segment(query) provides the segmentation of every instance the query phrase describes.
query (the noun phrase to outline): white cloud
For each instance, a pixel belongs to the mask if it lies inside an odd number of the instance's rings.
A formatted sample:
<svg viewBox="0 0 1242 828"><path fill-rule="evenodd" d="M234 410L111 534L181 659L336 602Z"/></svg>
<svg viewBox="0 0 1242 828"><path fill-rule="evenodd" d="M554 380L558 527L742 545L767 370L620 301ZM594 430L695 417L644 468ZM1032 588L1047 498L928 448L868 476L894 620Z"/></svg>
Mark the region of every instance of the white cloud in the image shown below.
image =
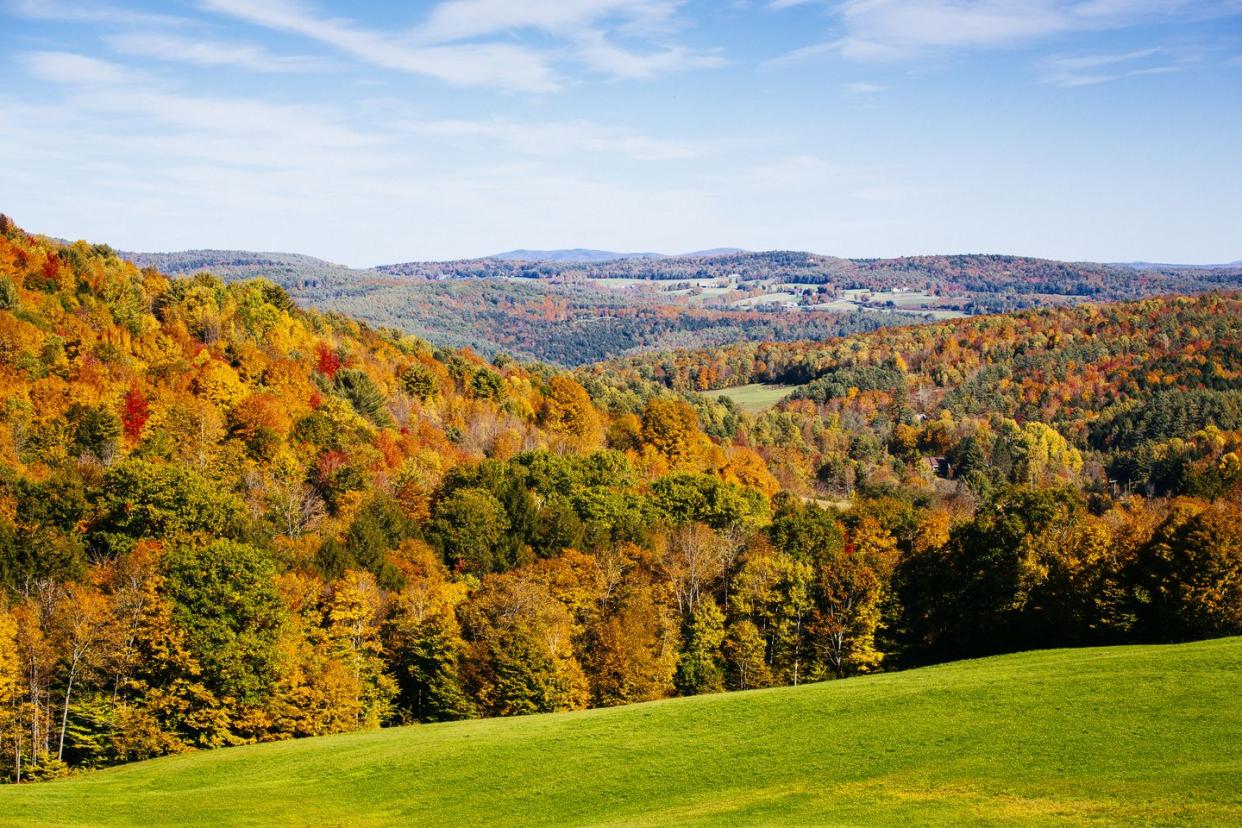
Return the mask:
<svg viewBox="0 0 1242 828"><path fill-rule="evenodd" d="M677 0L522 0L444 0L432 10L427 20L416 32L419 36L433 42L449 41L524 29L535 29L558 34L573 34L598 23L603 18L618 17L630 27L649 28L668 25L681 1Z"/></svg>
<svg viewBox="0 0 1242 828"><path fill-rule="evenodd" d="M1074 71L1129 62L1157 54L1162 51L1156 47L1122 53L1058 57L1048 59L1047 63L1068 71Z"/></svg>
<svg viewBox="0 0 1242 828"><path fill-rule="evenodd" d="M136 145L174 139L178 155L218 160L223 163L240 163L279 167L288 162L289 147L355 150L377 144L377 138L351 128L344 119L309 105L276 104L256 99L186 95L158 78L109 62L69 52L32 52L23 57L32 76L65 86L69 110L106 130L118 128L118 136ZM135 128L139 123L164 129L147 133Z"/></svg>
<svg viewBox="0 0 1242 828"><path fill-rule="evenodd" d="M6 10L16 16L29 19L84 23L96 23L118 25L141 25L145 26L160 25L180 26L189 23L186 19L170 15L137 11L95 2L64 2L60 0L8 0Z"/></svg>
<svg viewBox="0 0 1242 828"><path fill-rule="evenodd" d="M868 82L852 82L845 85L845 89L848 93L856 95L871 95L879 93L885 90L885 86L879 84Z"/></svg>
<svg viewBox="0 0 1242 828"><path fill-rule="evenodd" d="M75 53L50 51L29 52L22 56L29 72L38 79L59 83L75 85L106 85L136 82L140 76L119 65Z"/></svg>
<svg viewBox="0 0 1242 828"><path fill-rule="evenodd" d="M233 16L264 27L297 34L331 46L361 61L385 68L431 76L453 84L465 86L493 86L525 92L547 92L556 90L560 85L546 59L533 51L513 44L495 43L423 46L409 39L363 29L346 20L319 16L306 6L294 0L204 0L203 5L210 10Z"/></svg>
<svg viewBox="0 0 1242 828"><path fill-rule="evenodd" d="M961 49L1006 47L1070 32L1110 29L1157 19L1205 19L1242 10L1237 0L847 0L831 7L842 33L839 37L790 52L785 59L802 59L830 52L855 60L896 60Z"/></svg>
<svg viewBox="0 0 1242 828"><path fill-rule="evenodd" d="M128 32L105 37L105 41L114 49L125 54L205 67L218 67L229 66L261 73L289 73L322 71L328 67L324 61L308 57L276 55L255 44L214 41L156 32Z"/></svg>
<svg viewBox="0 0 1242 828"><path fill-rule="evenodd" d="M706 198L694 189L674 185L628 184L628 177L590 159L601 157L642 162L689 161L699 156L701 145L656 137L631 128L584 121L462 120L392 120L391 107L361 102L352 110L191 93L175 80L67 51L26 54L21 61L32 75L61 87L64 93L36 106L0 95L0 156L13 162L0 170L0 190L23 194L10 208L33 230L106 239L123 248L157 237L164 248L214 246L307 250L358 264L425 256L476 255L500 238L525 243L556 233L559 239L606 239L618 215L630 216L634 235L670 241L685 231L679 220L709 208ZM66 216L88 217L85 224L65 226ZM307 232L312 227L333 227L332 233Z"/></svg>
<svg viewBox="0 0 1242 828"><path fill-rule="evenodd" d="M616 44L616 37L646 37L673 29L674 14L682 0L532 0L523 3L506 0L447 0L434 7L423 24L403 33L383 33L363 28L349 20L322 16L300 0L200 0L204 8L276 30L294 33L324 43L361 61L386 68L433 76L448 82L468 86L492 86L524 92L552 92L565 84L552 65L569 57L597 72L618 79L645 79L674 72L722 66L724 62L719 56L695 54L677 45L659 44L637 51ZM562 41L563 45L538 48L487 38L519 30L536 30Z"/></svg>
<svg viewBox="0 0 1242 828"><path fill-rule="evenodd" d="M602 32L592 32L580 37L576 53L586 65L598 72L620 79L646 80L661 75L694 69L717 68L725 64L724 58L713 55L692 54L679 47L664 48L658 51L641 53L622 48L610 42Z"/></svg>
<svg viewBox="0 0 1242 828"><path fill-rule="evenodd" d="M1162 48L1150 48L1119 53L1093 54L1073 56L1053 56L1040 61L1041 81L1051 85L1067 88L1095 85L1127 77L1175 73L1182 70L1180 66L1170 65L1142 66L1142 62L1165 53Z"/></svg>

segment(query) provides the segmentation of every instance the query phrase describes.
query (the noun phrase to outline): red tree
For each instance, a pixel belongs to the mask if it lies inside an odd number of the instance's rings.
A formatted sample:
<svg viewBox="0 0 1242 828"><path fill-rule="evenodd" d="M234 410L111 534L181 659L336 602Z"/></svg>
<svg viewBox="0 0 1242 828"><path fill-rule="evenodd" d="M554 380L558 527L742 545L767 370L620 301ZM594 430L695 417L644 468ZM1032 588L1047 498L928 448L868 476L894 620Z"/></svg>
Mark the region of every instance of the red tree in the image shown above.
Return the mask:
<svg viewBox="0 0 1242 828"><path fill-rule="evenodd" d="M149 418L150 414L148 400L136 386L132 386L123 398L122 413L122 421L124 433L129 439L137 439L140 435L143 427Z"/></svg>
<svg viewBox="0 0 1242 828"><path fill-rule="evenodd" d="M329 349L326 345L320 344L317 351L318 361L318 370L327 377L333 378L341 366L341 360L335 351Z"/></svg>

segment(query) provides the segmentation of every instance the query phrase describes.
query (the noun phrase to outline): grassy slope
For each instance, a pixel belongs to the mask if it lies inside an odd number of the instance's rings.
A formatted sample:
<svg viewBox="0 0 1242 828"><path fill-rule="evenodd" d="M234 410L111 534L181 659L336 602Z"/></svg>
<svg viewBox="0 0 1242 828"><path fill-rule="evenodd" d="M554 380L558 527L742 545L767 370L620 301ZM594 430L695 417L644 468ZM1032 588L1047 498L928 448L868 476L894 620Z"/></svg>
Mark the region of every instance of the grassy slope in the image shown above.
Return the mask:
<svg viewBox="0 0 1242 828"><path fill-rule="evenodd" d="M775 384L754 383L745 385L704 392L705 396L713 397L718 396L726 396L733 400L744 411L755 413L771 407L784 398L793 390L795 386Z"/></svg>
<svg viewBox="0 0 1242 828"><path fill-rule="evenodd" d="M395 729L170 757L58 782L0 789L0 825L163 824L471 825L638 824L1009 823L1242 823L1242 637L1187 645L1038 652L802 687L684 699L587 712Z"/></svg>

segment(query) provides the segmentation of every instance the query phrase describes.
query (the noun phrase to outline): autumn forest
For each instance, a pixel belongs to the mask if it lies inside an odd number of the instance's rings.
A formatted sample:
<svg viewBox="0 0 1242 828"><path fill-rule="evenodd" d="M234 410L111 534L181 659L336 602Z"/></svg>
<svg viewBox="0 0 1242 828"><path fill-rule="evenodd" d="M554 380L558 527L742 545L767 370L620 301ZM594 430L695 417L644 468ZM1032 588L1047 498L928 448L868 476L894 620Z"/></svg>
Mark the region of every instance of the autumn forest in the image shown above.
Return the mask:
<svg viewBox="0 0 1242 828"><path fill-rule="evenodd" d="M1032 309L781 343L746 342L705 350L651 351L571 370L443 346L334 313L297 306L283 288L262 278L227 282L206 273L174 277L129 263L107 246L33 236L0 216L0 777L22 783L179 752L404 724L556 711L811 682L1033 648L1190 640L1242 634L1242 296L1231 291ZM718 392L752 382L789 387L777 405L749 412Z"/></svg>

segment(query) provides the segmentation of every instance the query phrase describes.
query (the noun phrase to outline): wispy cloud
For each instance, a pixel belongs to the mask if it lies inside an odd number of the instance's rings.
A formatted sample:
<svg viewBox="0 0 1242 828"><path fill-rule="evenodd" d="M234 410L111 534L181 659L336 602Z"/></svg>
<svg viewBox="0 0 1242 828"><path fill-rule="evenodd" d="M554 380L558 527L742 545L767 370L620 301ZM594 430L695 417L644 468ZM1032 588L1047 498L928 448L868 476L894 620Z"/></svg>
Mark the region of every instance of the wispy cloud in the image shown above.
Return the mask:
<svg viewBox="0 0 1242 828"><path fill-rule="evenodd" d="M379 143L378 138L349 126L345 119L311 106L273 103L251 98L192 95L157 77L118 64L70 52L28 52L21 58L32 77L64 86L68 109L104 127L121 129L133 145L146 140L176 142L195 134L200 140L179 142L177 153L183 157L196 155L204 160L278 167L290 162L288 151L292 146L354 150ZM136 126L160 128L144 135Z"/></svg>
<svg viewBox="0 0 1242 828"><path fill-rule="evenodd" d="M955 50L1002 48L1065 33L1116 28L1157 19L1204 19L1242 11L1236 0L847 0L831 7L840 31L839 36L789 52L784 60L807 58L830 52L854 60L899 60Z"/></svg>
<svg viewBox="0 0 1242 828"><path fill-rule="evenodd" d="M654 43L638 51L618 44L617 40L671 30L675 10L682 4L676 0L533 0L519 3L506 0L446 0L433 8L423 23L400 33L376 32L342 18L326 17L299 0L201 0L204 8L272 29L301 35L332 47L360 61L390 69L432 76L462 86L490 86L524 92L550 92L562 88L566 81L554 64L572 58L591 70L617 79L647 79L667 73L720 66L724 62L719 56L694 54L676 44ZM497 38L519 30L535 30L562 42L559 46L535 47Z"/></svg>
<svg viewBox="0 0 1242 828"><path fill-rule="evenodd" d="M129 32L107 36L103 39L114 49L128 55L206 67L232 67L260 73L292 73L322 71L329 67L326 61L310 57L277 55L260 46L249 43L225 42L158 32Z"/></svg>
<svg viewBox="0 0 1242 828"><path fill-rule="evenodd" d="M647 80L657 76L695 69L719 68L727 62L719 56L692 53L679 47L662 48L655 51L638 52L623 48L613 43L601 32L589 32L579 37L576 53L583 63L595 71L618 79Z"/></svg>
<svg viewBox="0 0 1242 828"><path fill-rule="evenodd" d="M54 51L36 51L23 54L22 59L31 75L37 79L75 86L114 85L141 81L141 76L120 65L75 53Z"/></svg>
<svg viewBox="0 0 1242 828"><path fill-rule="evenodd" d="M574 35L585 29L596 27L604 20L615 19L627 30L636 31L668 28L682 0L526 0L520 3L509 0L444 0L432 10L425 23L416 30L419 36L433 42L442 42L527 29L533 29L560 35Z"/></svg>
<svg viewBox="0 0 1242 828"><path fill-rule="evenodd" d="M133 10L113 5L85 0L81 2L58 0L8 0L5 10L14 15L26 19L83 23L93 23L131 26L135 25L144 26L166 25L179 26L190 23L185 18L174 15Z"/></svg>
<svg viewBox="0 0 1242 828"><path fill-rule="evenodd" d="M272 102L252 97L199 94L174 77L72 52L25 52L18 60L31 78L61 87L53 105L29 106L0 95L0 155L16 162L0 179L57 212L67 210L66 194L26 170L56 170L68 179L91 181L93 204L119 218L112 236L120 243L130 236L119 216L158 215L165 230L192 246L223 232L242 240L250 234L278 238L286 222L322 219L326 206L355 218L368 214L378 199L417 230L403 232L393 248L444 250L444 225L459 226L456 254L477 253L477 230L466 217L486 216L490 227L524 241L546 223L533 216L554 214L565 235L596 233L614 209L633 214L645 198L653 201L649 226L674 228L674 217L705 208L692 192L668 187L607 184L608 177L570 172L577 157L605 156L642 163L694 160L706 150L701 143L657 137L638 129L583 120L437 119L390 118L394 102L361 102L358 109ZM204 229L198 216L218 209L220 226ZM262 228L242 226L241 215L265 215ZM361 262L385 257L374 247ZM365 233L359 224L349 234Z"/></svg>
<svg viewBox="0 0 1242 828"><path fill-rule="evenodd" d="M1052 56L1039 63L1043 83L1066 88L1094 85L1133 76L1175 73L1182 70L1180 66L1167 64L1155 65L1141 65L1146 60L1158 57L1167 60L1166 51L1160 48L1149 48L1119 53L1095 54L1071 56Z"/></svg>
<svg viewBox="0 0 1242 828"><path fill-rule="evenodd" d="M493 86L525 92L553 92L560 86L547 59L532 50L509 43L438 45L419 45L411 39L365 29L347 20L322 16L295 0L204 0L203 6L209 10L232 16L263 27L296 34L330 46L360 61L385 68L430 76L460 86Z"/></svg>

